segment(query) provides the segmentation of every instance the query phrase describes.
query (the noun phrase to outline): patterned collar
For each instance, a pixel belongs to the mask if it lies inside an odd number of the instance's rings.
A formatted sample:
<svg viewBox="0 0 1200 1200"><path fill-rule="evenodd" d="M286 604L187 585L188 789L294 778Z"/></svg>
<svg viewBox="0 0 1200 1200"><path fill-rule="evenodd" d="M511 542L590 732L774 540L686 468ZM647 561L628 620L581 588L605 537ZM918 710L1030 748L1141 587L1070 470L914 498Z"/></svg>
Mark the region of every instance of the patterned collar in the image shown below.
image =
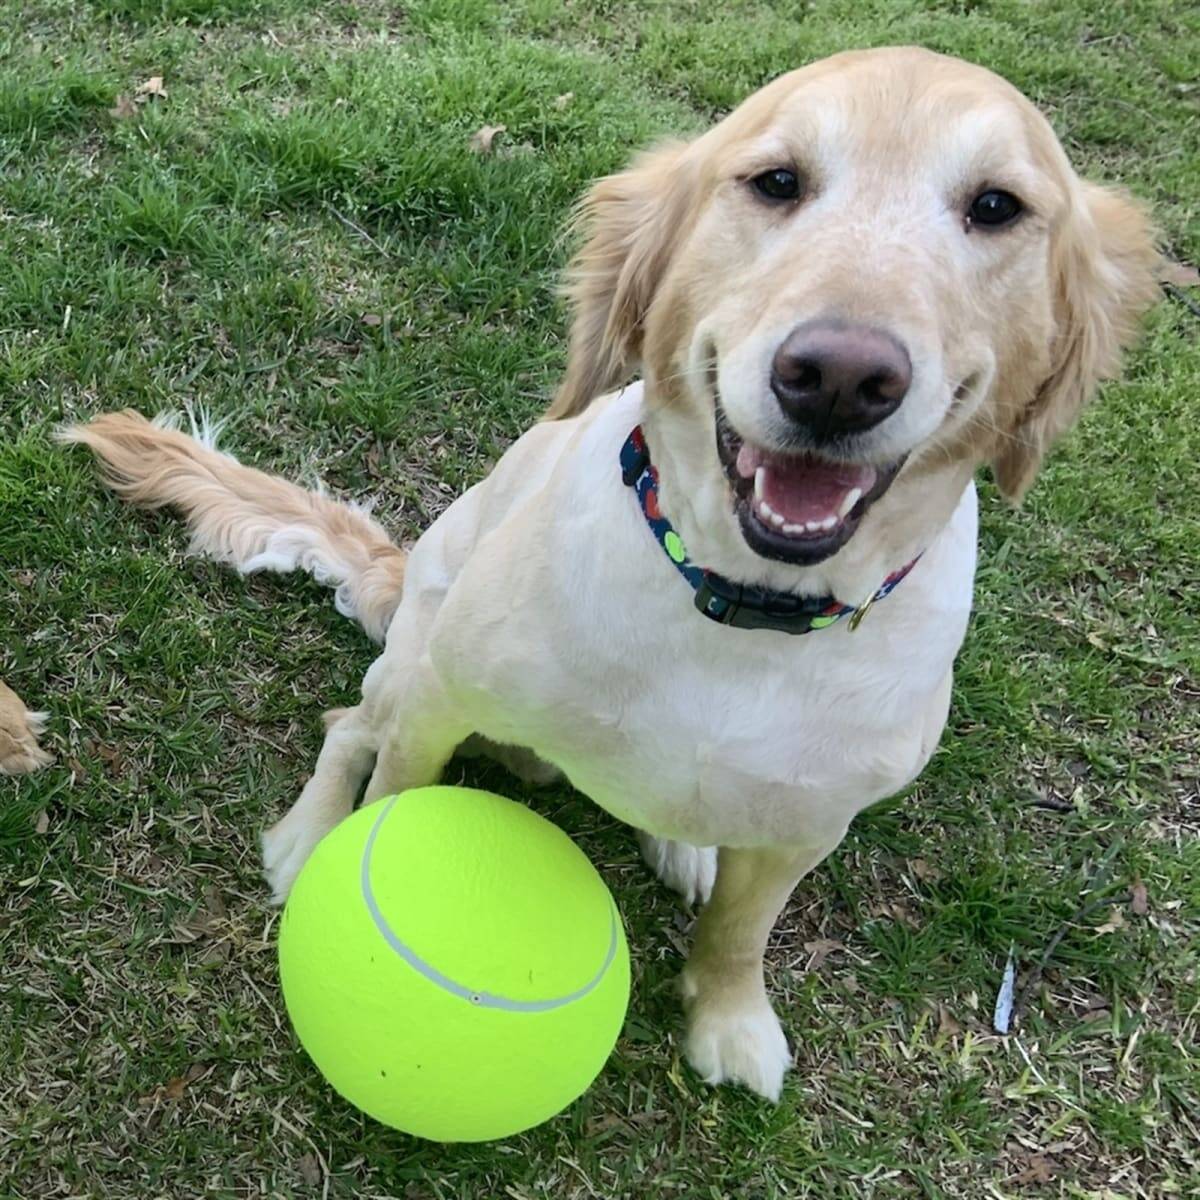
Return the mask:
<svg viewBox="0 0 1200 1200"><path fill-rule="evenodd" d="M849 615L849 629L855 630L871 606L888 595L912 569L920 555L887 577L877 591L860 606L843 605L834 596L804 597L788 593L770 591L731 582L715 572L698 566L689 558L681 537L661 512L658 502L658 470L651 462L645 435L640 425L633 430L621 449L620 463L624 484L634 489L646 521L658 544L695 593L694 606L706 617L718 623L745 629L769 629L798 635L829 626Z"/></svg>

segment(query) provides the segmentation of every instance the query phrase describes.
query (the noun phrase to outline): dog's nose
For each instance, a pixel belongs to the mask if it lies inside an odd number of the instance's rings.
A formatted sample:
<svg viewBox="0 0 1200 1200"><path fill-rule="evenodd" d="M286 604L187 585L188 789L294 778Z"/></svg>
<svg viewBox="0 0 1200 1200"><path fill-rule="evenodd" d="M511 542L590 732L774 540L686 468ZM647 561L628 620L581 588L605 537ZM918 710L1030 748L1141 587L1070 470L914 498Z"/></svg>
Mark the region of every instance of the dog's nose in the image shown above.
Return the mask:
<svg viewBox="0 0 1200 1200"><path fill-rule="evenodd" d="M911 361L903 345L887 332L852 323L818 320L797 326L777 349L772 364L771 387L785 415L806 427L819 438L863 431L881 422L899 407L912 381Z"/></svg>

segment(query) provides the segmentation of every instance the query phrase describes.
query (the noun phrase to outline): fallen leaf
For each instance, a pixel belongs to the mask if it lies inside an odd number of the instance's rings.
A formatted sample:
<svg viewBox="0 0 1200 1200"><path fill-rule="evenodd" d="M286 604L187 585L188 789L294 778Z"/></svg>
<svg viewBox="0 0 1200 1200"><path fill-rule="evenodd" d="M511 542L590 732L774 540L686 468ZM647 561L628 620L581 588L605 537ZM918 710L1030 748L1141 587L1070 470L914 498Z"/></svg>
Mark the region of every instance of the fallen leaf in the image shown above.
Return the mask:
<svg viewBox="0 0 1200 1200"><path fill-rule="evenodd" d="M48 812L44 809L39 812L35 822L35 832L39 835L44 835L47 831L49 827L49 819Z"/></svg>
<svg viewBox="0 0 1200 1200"><path fill-rule="evenodd" d="M1029 1156L1027 1160L1027 1166L1015 1176L1014 1182L1018 1184L1045 1184L1054 1181L1057 1177L1057 1165L1045 1154L1037 1153Z"/></svg>
<svg viewBox="0 0 1200 1200"><path fill-rule="evenodd" d="M188 1086L207 1075L211 1069L210 1065L203 1063L191 1063L181 1075L174 1077L165 1084L155 1096L143 1099L152 1099L157 1098L175 1100L181 1099Z"/></svg>
<svg viewBox="0 0 1200 1200"><path fill-rule="evenodd" d="M383 319L379 314L373 313L366 313L361 317L362 324L372 327L377 327L381 325Z"/></svg>
<svg viewBox="0 0 1200 1200"><path fill-rule="evenodd" d="M204 886L202 893L203 900L210 916L215 919L224 919L227 915L227 911L220 888L213 884Z"/></svg>
<svg viewBox="0 0 1200 1200"><path fill-rule="evenodd" d="M117 120L126 119L135 116L138 110L132 100L126 94L119 94L116 99L114 106L108 110L110 116Z"/></svg>
<svg viewBox="0 0 1200 1200"><path fill-rule="evenodd" d="M811 956L806 967L807 971L818 971L829 955L834 952L843 949L843 943L835 939L819 939L804 942L804 948Z"/></svg>
<svg viewBox="0 0 1200 1200"><path fill-rule="evenodd" d="M139 103L144 103L154 99L166 99L168 95L162 76L153 76L138 86L135 92L135 98Z"/></svg>
<svg viewBox="0 0 1200 1200"><path fill-rule="evenodd" d="M1200 286L1200 270L1189 264L1180 263L1164 257L1160 262L1159 277L1160 282L1170 283L1183 287L1189 287Z"/></svg>
<svg viewBox="0 0 1200 1200"><path fill-rule="evenodd" d="M935 881L940 878L940 872L923 858L918 857L910 860L909 865L914 875L923 882Z"/></svg>
<svg viewBox="0 0 1200 1200"><path fill-rule="evenodd" d="M1134 882L1131 889L1131 911L1138 916L1148 916L1149 909L1147 889L1139 877Z"/></svg>
<svg viewBox="0 0 1200 1200"><path fill-rule="evenodd" d="M96 742L93 747L94 751L107 765L112 776L119 777L123 772L123 756L117 748Z"/></svg>
<svg viewBox="0 0 1200 1200"><path fill-rule="evenodd" d="M313 1153L305 1153L299 1160L297 1166L302 1179L308 1187L315 1187L321 1184L323 1176L319 1162Z"/></svg>
<svg viewBox="0 0 1200 1200"><path fill-rule="evenodd" d="M570 105L574 98L574 92L568 91L557 96L553 102L553 107L557 110L562 111Z"/></svg>
<svg viewBox="0 0 1200 1200"><path fill-rule="evenodd" d="M502 125L484 125L472 135L469 141L469 148L474 153L482 155L492 154L494 141L498 135L507 131L506 126Z"/></svg>
<svg viewBox="0 0 1200 1200"><path fill-rule="evenodd" d="M1119 908L1113 907L1110 911L1109 919L1101 925L1094 928L1094 932L1098 934L1106 934L1111 933L1125 925L1125 920Z"/></svg>
<svg viewBox="0 0 1200 1200"><path fill-rule="evenodd" d="M938 1023L938 1032L949 1037L960 1035L964 1032L964 1026L958 1022L945 1004L939 1003L937 1007Z"/></svg>
<svg viewBox="0 0 1200 1200"><path fill-rule="evenodd" d="M624 1119L618 1114L609 1112L587 1120L585 1128L588 1137L594 1137L614 1129L627 1129Z"/></svg>

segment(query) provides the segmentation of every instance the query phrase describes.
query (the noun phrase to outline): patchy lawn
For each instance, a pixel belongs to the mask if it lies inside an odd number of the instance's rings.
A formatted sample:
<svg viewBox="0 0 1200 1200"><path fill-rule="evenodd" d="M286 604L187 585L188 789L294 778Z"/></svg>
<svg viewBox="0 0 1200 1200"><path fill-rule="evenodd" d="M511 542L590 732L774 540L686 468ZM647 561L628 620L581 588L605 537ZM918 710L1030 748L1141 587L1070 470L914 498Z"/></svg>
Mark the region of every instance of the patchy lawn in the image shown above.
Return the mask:
<svg viewBox="0 0 1200 1200"><path fill-rule="evenodd" d="M1160 305L1124 382L1109 387L1017 514L985 487L978 604L943 748L912 794L862 816L842 850L800 887L772 942L770 979L799 1061L777 1109L732 1089L706 1090L680 1061L674 983L692 914L646 875L627 831L567 789L530 798L581 842L613 887L629 927L636 983L626 1032L597 1086L554 1122L499 1146L421 1145L362 1118L329 1092L294 1043L281 1014L270 911L257 871L256 832L292 801L318 749L321 709L350 702L373 650L309 581L239 578L189 558L177 524L123 509L99 487L86 456L51 445L54 425L106 408L199 405L234 420L228 443L270 469L317 473L339 493L374 498L397 537L413 536L542 409L563 363L559 233L572 198L656 134L694 131L781 70L850 45L914 41L990 64L1042 104L1083 170L1127 185L1152 204L1177 257L1200 257L1200 16L1171 0L753 3L425 0L407 5L286 0L0 0L0 676L50 718L55 766L24 780L0 780L0 1196L31 1200L77 1197L513 1197L1159 1197L1200 1193L1198 699L1196 462L1200 460L1200 320L1181 302ZM990 1034L990 1009L1010 945L1025 979L1067 922L1015 1037ZM483 125L505 125L487 156L470 152L469 137ZM1128 893L1136 898L1071 919L1089 900ZM518 795L498 769L470 775Z"/></svg>

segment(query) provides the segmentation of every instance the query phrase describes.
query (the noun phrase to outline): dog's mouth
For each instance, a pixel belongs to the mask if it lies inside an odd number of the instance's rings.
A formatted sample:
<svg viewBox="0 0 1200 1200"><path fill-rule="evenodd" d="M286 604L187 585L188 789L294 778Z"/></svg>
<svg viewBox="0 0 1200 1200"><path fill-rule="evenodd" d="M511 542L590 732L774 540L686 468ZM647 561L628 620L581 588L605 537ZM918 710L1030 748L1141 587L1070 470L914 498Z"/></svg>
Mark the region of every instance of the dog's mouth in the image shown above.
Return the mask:
<svg viewBox="0 0 1200 1200"><path fill-rule="evenodd" d="M734 495L734 508L747 544L760 556L800 565L811 565L832 556L853 537L867 510L889 489L905 459L884 467L827 459L811 452L791 454L770 450L748 443L736 432L718 406L716 418L716 438L719 457Z"/></svg>

